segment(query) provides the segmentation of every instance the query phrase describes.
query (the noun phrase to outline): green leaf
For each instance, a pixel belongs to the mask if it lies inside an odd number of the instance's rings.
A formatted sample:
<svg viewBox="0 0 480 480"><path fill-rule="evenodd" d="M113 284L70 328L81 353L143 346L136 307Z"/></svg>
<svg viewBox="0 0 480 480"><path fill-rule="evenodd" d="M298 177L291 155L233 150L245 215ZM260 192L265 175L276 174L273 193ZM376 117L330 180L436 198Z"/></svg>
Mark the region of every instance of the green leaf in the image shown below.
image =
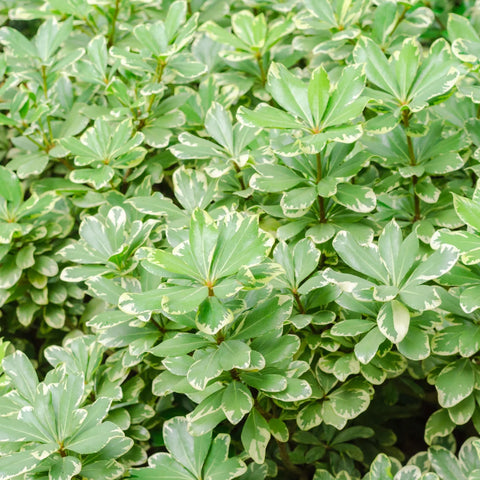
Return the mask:
<svg viewBox="0 0 480 480"><path fill-rule="evenodd" d="M208 288L205 286L194 287L180 286L169 286L164 288L142 293L122 294L119 300L119 306L122 311L134 315L138 315L146 312L150 313L154 311L164 310L172 314L180 314L190 312L196 309L208 295Z"/></svg>
<svg viewBox="0 0 480 480"><path fill-rule="evenodd" d="M396 300L393 300L381 306L377 319L378 326L382 334L387 338L394 343L401 342L405 337L407 335L410 323L410 314L407 308L400 302Z"/></svg>
<svg viewBox="0 0 480 480"><path fill-rule="evenodd" d="M267 392L281 392L287 388L287 381L285 377L281 375L277 374L271 374L260 372L242 372L240 375L241 379L248 385L259 390Z"/></svg>
<svg viewBox="0 0 480 480"><path fill-rule="evenodd" d="M267 31L267 26L264 15L262 14L255 16L249 10L244 10L232 15L232 28L236 35L244 42L251 47L259 48L263 46Z"/></svg>
<svg viewBox="0 0 480 480"><path fill-rule="evenodd" d="M271 434L275 437L274 438L282 442L287 442L289 438L289 433L287 425L281 420L277 418L271 418L268 422Z"/></svg>
<svg viewBox="0 0 480 480"><path fill-rule="evenodd" d="M468 472L473 471L478 475L478 471L480 468L479 443L478 438L474 437L466 440L460 449L458 456L461 466L464 470ZM477 480L476 478L471 480Z"/></svg>
<svg viewBox="0 0 480 480"><path fill-rule="evenodd" d="M304 120L308 125L313 126L313 120L310 109L308 95L308 88L302 81L286 69L282 64L276 63L272 63L268 73L268 86L269 90L276 102L284 108L288 112Z"/></svg>
<svg viewBox="0 0 480 480"><path fill-rule="evenodd" d="M352 143L359 139L362 135L363 131L361 125L344 125L346 126L332 127L328 127L325 131L308 136L302 139L302 143L307 146L313 146L305 150L309 153L319 153L323 149L327 142ZM358 115L359 105L355 105L356 110L355 111ZM348 113L352 112L350 108L347 112ZM361 101L363 106L363 98Z"/></svg>
<svg viewBox="0 0 480 480"><path fill-rule="evenodd" d="M462 327L462 332L460 336L458 344L459 348L460 355L464 357L469 357L475 354L479 350L480 346L480 335L478 330L475 325L474 325L468 323Z"/></svg>
<svg viewBox="0 0 480 480"><path fill-rule="evenodd" d="M312 403L301 409L297 416L297 424L301 430L307 431L319 425L323 422L322 413L322 405L319 403Z"/></svg>
<svg viewBox="0 0 480 480"><path fill-rule="evenodd" d="M268 334L264 336L254 340L251 344L252 349L261 350L264 357L267 363L272 363L272 364L281 362L286 359L291 357L300 347L300 342L298 337L294 335L287 335L277 338L274 336Z"/></svg>
<svg viewBox="0 0 480 480"><path fill-rule="evenodd" d="M192 393L192 389L194 390L188 382L185 376L174 375L169 371L165 371L156 376L152 383L152 391L155 395L160 397L174 392L181 392Z"/></svg>
<svg viewBox="0 0 480 480"><path fill-rule="evenodd" d="M356 336L362 333L370 331L375 325L374 323L368 320L364 319L350 319L348 320L340 321L333 326L330 331L333 335L340 336Z"/></svg>
<svg viewBox="0 0 480 480"><path fill-rule="evenodd" d="M6 223L2 222L0 225L0 244L6 245L11 243L14 236L17 232L21 233L23 229L21 225L17 223ZM11 267L15 268L12 261ZM8 285L8 281L4 284L10 286L12 285ZM16 283L16 279L15 281L12 283Z"/></svg>
<svg viewBox="0 0 480 480"><path fill-rule="evenodd" d="M69 179L73 182L83 184L85 183L90 184L96 189L100 189L107 186L114 176L114 169L108 166L104 165L97 168L93 168L77 169L71 172Z"/></svg>
<svg viewBox="0 0 480 480"><path fill-rule="evenodd" d="M336 12L334 11L333 6L331 2L327 0L305 0L305 5L310 12L311 12L323 22L327 24L328 28L335 27L337 26Z"/></svg>
<svg viewBox="0 0 480 480"><path fill-rule="evenodd" d="M79 454L84 454L95 453L101 450L112 438L121 437L125 434L114 424L110 422L105 422L101 424L86 430L82 428L82 430L65 441L65 448Z"/></svg>
<svg viewBox="0 0 480 480"><path fill-rule="evenodd" d="M38 273L47 277L53 277L58 274L58 265L54 259L46 256L37 256L33 268Z"/></svg>
<svg viewBox="0 0 480 480"><path fill-rule="evenodd" d="M317 192L315 187L301 187L290 190L283 195L280 203L284 214L289 217L296 217L301 216L310 208L317 198Z"/></svg>
<svg viewBox="0 0 480 480"><path fill-rule="evenodd" d="M220 389L200 402L194 410L185 417L190 421L189 430L194 436L202 435L209 432L214 428L222 421L226 418L222 408L222 403L223 389Z"/></svg>
<svg viewBox="0 0 480 480"><path fill-rule="evenodd" d="M480 285L477 285L466 288L460 295L460 305L463 310L467 313L471 313L480 308Z"/></svg>
<svg viewBox="0 0 480 480"><path fill-rule="evenodd" d="M245 343L239 340L227 339L220 344L218 351L218 356L220 364L223 370L229 371L235 368L242 369L246 369L250 365L252 352L249 346Z"/></svg>
<svg viewBox="0 0 480 480"><path fill-rule="evenodd" d="M407 465L399 470L395 476L395 480L421 480L421 478L423 478L420 468L414 465Z"/></svg>
<svg viewBox="0 0 480 480"><path fill-rule="evenodd" d="M56 408L55 423L56 421L58 435L62 438L69 436L77 430L77 426L76 422L72 422L72 416L83 413L76 410L80 403L84 394L85 380L83 374L70 374L55 388L51 388L52 396L52 403ZM94 426L106 416L112 400L101 397L86 409L87 416L79 429L84 430ZM80 348L85 348L85 343Z"/></svg>
<svg viewBox="0 0 480 480"><path fill-rule="evenodd" d="M333 410L332 406L332 402L327 400L322 403L322 417L325 424L330 425L338 429L343 429L347 423L347 419L346 419L339 415Z"/></svg>
<svg viewBox="0 0 480 480"><path fill-rule="evenodd" d="M372 438L375 434L374 430L368 427L357 426L353 426L344 430L337 435L336 435L334 440L331 445L333 445L357 439L364 438Z"/></svg>
<svg viewBox="0 0 480 480"><path fill-rule="evenodd" d="M398 99L401 99L400 88L391 66L387 60L380 47L373 41L366 37L362 37L358 42L354 52L355 61L360 64L365 64L365 69L368 80L386 92Z"/></svg>
<svg viewBox="0 0 480 480"><path fill-rule="evenodd" d="M33 404L37 394L38 378L36 372L27 356L22 351L17 351L14 353L4 358L2 362L2 365L5 372L10 378L13 385L18 393L30 403Z"/></svg>
<svg viewBox="0 0 480 480"><path fill-rule="evenodd" d="M173 173L173 179L175 195L178 200L187 211L192 212L197 208L206 208L209 204L214 196L216 184L208 180L208 178L202 171L180 167Z"/></svg>
<svg viewBox="0 0 480 480"><path fill-rule="evenodd" d="M412 231L403 241L400 248L397 253L398 255L396 262L396 276L395 276L397 284L401 282L409 272L415 261L419 252L419 241L416 233ZM379 248L380 246L380 240L379 242Z"/></svg>
<svg viewBox="0 0 480 480"><path fill-rule="evenodd" d="M157 57L163 53L166 53L168 40L166 34L164 22L156 22L149 25L137 25L133 31L133 33L139 42L147 48L150 52L152 54Z"/></svg>
<svg viewBox="0 0 480 480"><path fill-rule="evenodd" d="M170 5L167 15L165 19L165 31L167 37L170 43L178 31L184 25L186 21L187 11L187 3L183 0L177 0Z"/></svg>
<svg viewBox="0 0 480 480"><path fill-rule="evenodd" d="M428 457L436 473L443 479L467 480L467 478L462 471L458 461L454 455L450 451L443 447L439 446L431 446L428 451Z"/></svg>
<svg viewBox="0 0 480 480"><path fill-rule="evenodd" d="M0 196L4 198L8 202L12 203L14 206L18 206L22 200L23 196L21 185L15 173L5 167L0 166L0 184L2 185L2 189L0 193Z"/></svg>
<svg viewBox="0 0 480 480"><path fill-rule="evenodd" d="M333 365L333 368L327 367L336 377L338 379L343 382L351 375L358 374L360 371L360 365L354 353L350 353L337 358Z"/></svg>
<svg viewBox="0 0 480 480"><path fill-rule="evenodd" d="M199 306L196 318L196 323L200 331L209 334L214 334L233 321L234 317L232 311L226 308L216 296L209 296L202 301L202 302Z"/></svg>
<svg viewBox="0 0 480 480"><path fill-rule="evenodd" d="M337 126L353 120L361 114L366 104L366 99L359 98L363 91L365 84L365 77L363 71L363 66L349 65L343 69L339 79L332 93L329 98L327 107L323 116L322 123L322 127L325 128L332 126Z"/></svg>
<svg viewBox="0 0 480 480"><path fill-rule="evenodd" d="M337 192L337 189L339 181L337 178L327 177L321 179L317 184L316 188L319 195L323 197L329 197L333 195Z"/></svg>
<svg viewBox="0 0 480 480"><path fill-rule="evenodd" d="M48 433L46 433L44 427L38 425L39 421L31 422L23 421L23 419L18 420L18 419L11 416L2 416L0 419L0 441L5 442L33 442L48 443L51 439ZM23 416L27 415L32 416L33 407L27 406L20 410Z"/></svg>
<svg viewBox="0 0 480 480"><path fill-rule="evenodd" d="M228 458L228 455L230 443L230 437L225 434L219 434L214 440L211 447L204 466L203 473L204 480L228 480L236 478L244 473L247 469L245 464L238 457Z"/></svg>
<svg viewBox="0 0 480 480"><path fill-rule="evenodd" d="M398 350L407 358L413 360L422 360L427 358L430 354L430 339L428 334L423 330L412 326L409 330L405 338L397 344Z"/></svg>
<svg viewBox="0 0 480 480"><path fill-rule="evenodd" d="M256 107L254 111L249 110L242 106L237 110L237 119L243 124L249 127L281 129L289 129L296 130L304 128L306 127L296 120L294 116L277 108L261 103Z"/></svg>
<svg viewBox="0 0 480 480"><path fill-rule="evenodd" d="M479 263L480 261L480 237L476 234L468 232L463 230L451 231L444 229L436 231L433 236L431 242L432 247L436 249L444 244L451 245L459 250L461 254L461 259L463 263L467 265Z"/></svg>
<svg viewBox="0 0 480 480"><path fill-rule="evenodd" d="M362 301L368 299L369 301L372 297L372 291L374 287L373 283L355 275L337 272L327 268L323 273L322 284L325 279L334 284L341 290L345 292L352 293ZM363 299L366 290L367 299Z"/></svg>
<svg viewBox="0 0 480 480"><path fill-rule="evenodd" d="M411 87L409 95L413 99L410 103L409 108L413 111L418 111L428 105L428 101L434 97L441 95L449 91L455 84L460 72L450 50L450 45L442 38L434 42L430 49L429 54L420 67L413 83Z"/></svg>
<svg viewBox="0 0 480 480"><path fill-rule="evenodd" d="M164 423L163 430L163 436L166 447L174 459L197 477L201 475L202 468L210 447L211 435L207 434L199 436L193 436L189 433L187 428L188 422L184 417L175 417Z"/></svg>
<svg viewBox="0 0 480 480"><path fill-rule="evenodd" d="M420 311L431 310L436 308L440 305L441 301L434 287L422 285L413 285L402 288L399 295L402 302L409 307L415 310Z"/></svg>
<svg viewBox="0 0 480 480"><path fill-rule="evenodd" d="M230 118L227 112L221 104L215 102L207 112L205 119L205 126L209 135L217 141L221 145L230 152L233 153L234 149L233 130Z"/></svg>
<svg viewBox="0 0 480 480"><path fill-rule="evenodd" d="M180 254L175 255L175 254L162 250L157 249L153 250L146 250L148 253L146 257L146 261L167 271L186 278L191 278L201 280L203 275L196 269L197 265L192 265L187 263Z"/></svg>
<svg viewBox="0 0 480 480"><path fill-rule="evenodd" d="M188 371L187 375L187 379L191 386L198 390L204 390L208 382L219 375L222 371L219 355L217 351L210 351L195 361Z"/></svg>
<svg viewBox="0 0 480 480"><path fill-rule="evenodd" d="M24 269L31 267L35 264L35 257L34 259L35 247L32 245L28 245L19 250L16 256L16 263L19 268Z"/></svg>
<svg viewBox="0 0 480 480"><path fill-rule="evenodd" d="M439 404L445 408L453 407L466 398L473 392L475 381L475 373L472 365L470 359L460 359L448 364L448 365L442 369L435 382L438 393Z"/></svg>
<svg viewBox="0 0 480 480"><path fill-rule="evenodd" d="M386 285L380 285L374 287L373 292L373 296L374 300L382 302L387 302L391 300L395 299L398 293L398 288L394 286Z"/></svg>
<svg viewBox="0 0 480 480"><path fill-rule="evenodd" d="M417 183L415 187L415 191L419 198L423 201L427 203L433 204L437 202L440 195L440 190L435 187L430 178L427 177L421 180Z"/></svg>
<svg viewBox="0 0 480 480"><path fill-rule="evenodd" d="M216 144L210 141L193 135L187 132L184 132L179 135L178 139L181 143L175 145L170 148L171 152L178 158L183 159L197 158L202 159L217 155L224 156L225 152Z"/></svg>
<svg viewBox="0 0 480 480"><path fill-rule="evenodd" d="M287 387L283 390L279 392L274 392L270 393L270 397L286 402L295 402L299 401L304 400L310 397L312 393L312 389L307 381L296 378L287 378Z"/></svg>
<svg viewBox="0 0 480 480"><path fill-rule="evenodd" d="M227 45L233 46L234 48L246 51L249 51L249 45L241 40L236 36L224 29L219 26L213 22L209 21L202 26L202 30L204 30L211 38L220 43Z"/></svg>
<svg viewBox="0 0 480 480"><path fill-rule="evenodd" d="M49 477L52 480L69 480L76 475L79 474L82 468L82 463L78 458L70 456L62 457L60 461L56 462L52 467L49 473Z"/></svg>
<svg viewBox="0 0 480 480"><path fill-rule="evenodd" d="M54 443L47 443L39 447L27 449L21 452L17 452L9 455L2 456L0 459L0 480L8 480L22 475L35 469L39 465L42 460L46 458L58 449L58 444Z"/></svg>
<svg viewBox="0 0 480 480"><path fill-rule="evenodd" d="M448 413L448 409L441 409L436 411L428 418L425 429L425 442L430 445L436 437L445 437L451 433L455 429L456 425L451 419Z"/></svg>
<svg viewBox="0 0 480 480"><path fill-rule="evenodd" d="M418 266L412 273L406 281L405 286L415 286L430 280L440 277L449 271L455 264L458 258L459 254L457 249L448 245L444 245L437 250Z"/></svg>
<svg viewBox="0 0 480 480"><path fill-rule="evenodd" d="M154 464L152 467L136 469L131 470L132 479L143 480L195 480L195 476L187 471L184 467L177 462L167 453L158 453L149 458L150 464Z"/></svg>
<svg viewBox="0 0 480 480"><path fill-rule="evenodd" d="M335 197L338 203L355 212L364 213L372 211L376 206L376 197L374 193L370 188L347 183L343 183L338 185Z"/></svg>
<svg viewBox="0 0 480 480"><path fill-rule="evenodd" d="M455 406L448 409L448 413L453 422L457 425L463 425L467 423L472 417L474 413L476 408L476 403L473 394L463 400Z"/></svg>
<svg viewBox="0 0 480 480"><path fill-rule="evenodd" d="M404 42L397 58L395 58L395 73L399 86L400 98L406 100L412 83L416 76L420 55L420 48L415 38L407 38Z"/></svg>
<svg viewBox="0 0 480 480"><path fill-rule="evenodd" d="M455 210L457 214L461 219L464 222L469 226L478 232L480 232L480 205L477 201L473 200L453 194L453 199Z"/></svg>
<svg viewBox="0 0 480 480"><path fill-rule="evenodd" d="M293 255L295 274L296 284L297 286L315 270L319 260L321 252L315 248L314 244L308 239L303 239L294 246Z"/></svg>
<svg viewBox="0 0 480 480"><path fill-rule="evenodd" d="M95 480L103 475L107 479L112 479L124 473L125 469L120 463L113 459L108 459L106 460L100 460L89 464L85 464L82 466L81 475L87 480ZM129 458L131 454L138 452L140 450L135 449L131 449L129 453Z"/></svg>
<svg viewBox="0 0 480 480"><path fill-rule="evenodd" d="M313 480L335 480L335 479L327 470L321 469L317 469L313 478Z"/></svg>
<svg viewBox="0 0 480 480"><path fill-rule="evenodd" d="M59 47L62 42L68 37L72 29L73 21L70 19L60 24L53 18L49 18L40 26L34 39L34 43L39 56L45 64Z"/></svg>
<svg viewBox="0 0 480 480"><path fill-rule="evenodd" d="M257 217L237 214L235 214L230 218L226 218L219 226L219 235L215 251L214 252L210 271L212 277L217 279L237 273L241 266L247 267L258 264L264 259L269 249L269 240L266 234L259 230Z"/></svg>
<svg viewBox="0 0 480 480"><path fill-rule="evenodd" d="M0 30L0 42L7 47L13 52L15 56L22 57L29 57L33 60L37 55L37 50L31 42L17 30L13 28L7 27L2 27Z"/></svg>
<svg viewBox="0 0 480 480"><path fill-rule="evenodd" d="M105 74L107 69L108 58L107 49L107 43L105 37L102 35L98 35L89 42L87 49L87 53L94 67L97 72L101 77L106 78Z"/></svg>
<svg viewBox="0 0 480 480"><path fill-rule="evenodd" d="M248 416L242 430L241 437L242 443L247 453L256 463L261 464L265 461L265 455L267 446L271 436L267 421L264 418L254 407Z"/></svg>
<svg viewBox="0 0 480 480"><path fill-rule="evenodd" d="M59 199L59 196L54 192L47 192L40 195L34 193L25 201L19 206L16 212L16 216L17 220L32 220L37 218L41 215L48 213L52 210Z"/></svg>
<svg viewBox="0 0 480 480"><path fill-rule="evenodd" d="M264 164L254 166L257 173L252 176L250 180L250 186L256 190L263 192L282 192L295 187L304 181L304 180L290 169L289 168L277 165Z"/></svg>
<svg viewBox="0 0 480 480"><path fill-rule="evenodd" d="M207 346L210 342L198 335L189 333L184 333L180 332L174 337L163 341L149 351L156 356L164 357L184 355L201 348Z"/></svg>
<svg viewBox="0 0 480 480"><path fill-rule="evenodd" d="M238 424L246 414L250 412L253 406L253 398L248 387L237 381L232 381L224 391L222 398L222 408L227 419L234 425Z"/></svg>
<svg viewBox="0 0 480 480"><path fill-rule="evenodd" d="M284 322L289 318L293 307L292 299L288 296L281 295L277 295L268 298L263 301L256 304L254 308L249 311L241 320L231 338L242 340L246 340L257 337L271 331L276 330L282 327Z"/></svg>
<svg viewBox="0 0 480 480"><path fill-rule="evenodd" d="M390 459L385 454L381 453L376 456L372 463L370 467L369 480L378 480L391 479L393 478L392 469L392 465Z"/></svg>
<svg viewBox="0 0 480 480"><path fill-rule="evenodd" d="M356 417L366 410L370 403L370 395L368 391L355 385L355 383L350 380L328 395L331 406L335 413L341 417L347 419L352 419Z"/></svg>
<svg viewBox="0 0 480 480"><path fill-rule="evenodd" d="M428 161L424 164L425 170L429 175L442 175L459 169L463 166L465 162L463 158L459 154L455 152L440 154L434 158Z"/></svg>
<svg viewBox="0 0 480 480"><path fill-rule="evenodd" d="M346 263L352 268L383 283L388 283L388 272L381 262L379 262L379 256L378 249L372 244L365 246L359 244L351 233L346 231L342 231L338 233L333 242L333 246L342 259Z"/></svg>
<svg viewBox="0 0 480 480"><path fill-rule="evenodd" d="M63 281L68 282L80 282L99 275L102 275L109 272L110 268L98 265L89 265L87 266L80 266L68 267L63 270L60 277Z"/></svg>
<svg viewBox="0 0 480 480"><path fill-rule="evenodd" d="M115 253L112 249L104 224L97 218L93 216L88 216L81 223L79 231L80 236L90 247L103 256L105 260Z"/></svg>
<svg viewBox="0 0 480 480"><path fill-rule="evenodd" d="M367 120L364 124L365 133L369 134L380 135L385 134L393 130L398 124L400 120L399 113L398 111L394 111L394 112L382 114Z"/></svg>
<svg viewBox="0 0 480 480"><path fill-rule="evenodd" d="M312 114L315 127L319 128L322 119L328 103L330 95L330 81L327 73L324 68L321 66L313 70L311 79L308 86L308 97L309 107Z"/></svg>
<svg viewBox="0 0 480 480"><path fill-rule="evenodd" d="M401 245L403 240L400 228L394 219L387 224L380 235L378 241L379 253L391 277L396 281L400 280L397 270L398 269L397 265L402 255L400 251Z"/></svg>
<svg viewBox="0 0 480 480"><path fill-rule="evenodd" d="M447 30L449 39L453 41L459 38L475 41L480 40L479 36L477 32L472 25L468 19L460 15L450 13L448 17Z"/></svg>

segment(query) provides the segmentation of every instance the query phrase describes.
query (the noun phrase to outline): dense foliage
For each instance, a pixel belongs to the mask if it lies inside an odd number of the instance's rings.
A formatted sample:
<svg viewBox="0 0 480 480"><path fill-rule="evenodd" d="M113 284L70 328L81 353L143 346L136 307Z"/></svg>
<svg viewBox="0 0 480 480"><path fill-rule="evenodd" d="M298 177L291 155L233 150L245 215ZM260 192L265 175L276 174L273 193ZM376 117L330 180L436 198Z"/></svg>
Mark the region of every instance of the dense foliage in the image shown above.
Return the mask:
<svg viewBox="0 0 480 480"><path fill-rule="evenodd" d="M0 0L0 335L0 480L90 480L132 478L140 480L263 480L269 478L305 480L480 480L480 182L480 3L469 0Z"/></svg>

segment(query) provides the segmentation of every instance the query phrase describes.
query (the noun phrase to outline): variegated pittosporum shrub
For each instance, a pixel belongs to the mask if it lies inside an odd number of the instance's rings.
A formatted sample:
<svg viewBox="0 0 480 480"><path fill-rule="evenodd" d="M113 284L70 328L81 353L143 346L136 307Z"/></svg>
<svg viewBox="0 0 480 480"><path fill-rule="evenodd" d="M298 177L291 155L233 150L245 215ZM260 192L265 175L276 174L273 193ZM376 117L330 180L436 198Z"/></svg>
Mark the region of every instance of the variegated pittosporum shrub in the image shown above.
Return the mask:
<svg viewBox="0 0 480 480"><path fill-rule="evenodd" d="M299 480L479 480L480 467L480 4L471 0L0 0L0 480L231 480L295 479Z"/></svg>

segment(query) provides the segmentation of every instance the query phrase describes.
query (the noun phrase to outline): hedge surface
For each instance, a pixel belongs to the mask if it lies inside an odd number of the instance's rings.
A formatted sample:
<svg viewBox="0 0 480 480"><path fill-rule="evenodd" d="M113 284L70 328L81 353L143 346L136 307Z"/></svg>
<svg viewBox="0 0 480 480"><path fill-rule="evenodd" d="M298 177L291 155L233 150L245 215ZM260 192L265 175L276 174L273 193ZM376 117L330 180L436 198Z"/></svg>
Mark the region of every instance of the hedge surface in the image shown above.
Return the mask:
<svg viewBox="0 0 480 480"><path fill-rule="evenodd" d="M2 0L0 10L0 350L0 480L88 480L132 478L140 480L262 480L270 478L305 480L480 480L480 183L480 5L478 1L414 0Z"/></svg>

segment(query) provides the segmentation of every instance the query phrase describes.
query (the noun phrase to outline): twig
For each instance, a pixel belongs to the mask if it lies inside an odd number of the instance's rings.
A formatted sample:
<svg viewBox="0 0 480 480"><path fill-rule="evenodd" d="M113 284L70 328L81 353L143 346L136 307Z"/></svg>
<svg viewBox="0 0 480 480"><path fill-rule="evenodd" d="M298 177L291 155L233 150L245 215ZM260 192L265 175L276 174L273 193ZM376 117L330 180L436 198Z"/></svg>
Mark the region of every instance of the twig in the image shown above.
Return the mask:
<svg viewBox="0 0 480 480"><path fill-rule="evenodd" d="M43 64L41 67L41 72L43 84L44 95L47 102L48 104L49 99L48 94L47 77L46 72L46 68ZM49 144L53 145L54 142L50 118L48 114L46 116L48 128L50 140ZM49 146L48 145L45 147L49 149Z"/></svg>
<svg viewBox="0 0 480 480"><path fill-rule="evenodd" d="M115 7L112 19L112 24L110 32L108 38L108 43L107 41L108 48L112 46L114 42L114 38L116 31L116 24L120 8L120 1L122 0L115 0Z"/></svg>
<svg viewBox="0 0 480 480"><path fill-rule="evenodd" d="M318 194L317 199L318 197L319 217L320 223L325 223L326 219L325 215L325 211L324 198ZM317 173L316 182L317 184L321 181L322 177L322 173L321 154L319 151L316 155L317 169Z"/></svg>
<svg viewBox="0 0 480 480"><path fill-rule="evenodd" d="M402 113L402 121L405 128L409 155L410 161L410 166L416 166L416 159L415 155L412 141L410 135L408 134L409 122L409 111L405 109ZM413 222L417 221L421 218L420 209L420 201L415 191L415 189L418 179L416 175L412 175L412 184L414 199L414 217Z"/></svg>

